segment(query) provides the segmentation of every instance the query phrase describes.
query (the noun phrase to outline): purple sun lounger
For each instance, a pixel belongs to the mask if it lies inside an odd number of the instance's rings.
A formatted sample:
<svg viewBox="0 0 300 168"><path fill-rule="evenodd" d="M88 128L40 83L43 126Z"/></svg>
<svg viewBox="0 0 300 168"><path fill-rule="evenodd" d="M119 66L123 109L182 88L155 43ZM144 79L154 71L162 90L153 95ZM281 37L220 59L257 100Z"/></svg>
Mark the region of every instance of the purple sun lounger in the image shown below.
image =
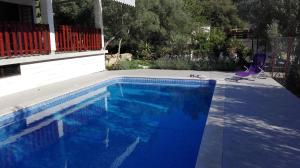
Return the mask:
<svg viewBox="0 0 300 168"><path fill-rule="evenodd" d="M236 80L243 79L250 76L255 76L255 78L259 78L264 72L264 68L266 59L266 54L260 54L258 53L254 56L253 61L248 69L248 67L246 67L246 71L240 71L235 73L235 76L230 80Z"/></svg>

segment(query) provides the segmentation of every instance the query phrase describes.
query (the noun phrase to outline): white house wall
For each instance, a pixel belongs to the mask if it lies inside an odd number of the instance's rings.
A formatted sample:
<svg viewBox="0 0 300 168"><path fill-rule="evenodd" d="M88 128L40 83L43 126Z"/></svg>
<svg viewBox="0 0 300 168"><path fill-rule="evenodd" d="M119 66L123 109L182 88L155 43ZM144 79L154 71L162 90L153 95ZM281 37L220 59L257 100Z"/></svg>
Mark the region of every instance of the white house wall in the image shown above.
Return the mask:
<svg viewBox="0 0 300 168"><path fill-rule="evenodd" d="M21 75L10 77L0 79L0 97L22 91L61 81L81 76L105 70L105 59L104 54L102 55L76 58L60 60L45 62L38 63L26 64L20 66L21 70Z"/></svg>

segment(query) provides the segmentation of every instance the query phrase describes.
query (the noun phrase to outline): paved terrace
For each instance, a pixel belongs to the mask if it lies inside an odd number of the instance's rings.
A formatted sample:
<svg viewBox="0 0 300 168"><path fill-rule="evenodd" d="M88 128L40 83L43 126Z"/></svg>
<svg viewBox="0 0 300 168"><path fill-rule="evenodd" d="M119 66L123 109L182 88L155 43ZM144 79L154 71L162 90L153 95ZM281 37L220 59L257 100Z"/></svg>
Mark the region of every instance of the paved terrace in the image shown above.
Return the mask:
<svg viewBox="0 0 300 168"><path fill-rule="evenodd" d="M225 77L231 77L233 73L213 72L185 71L153 70L133 70L131 71L111 71L101 72L38 88L3 97L0 98L0 115L10 113L18 109L29 106L84 87L95 84L101 81L121 76L144 77L149 77L186 78L190 78L190 74L200 75L204 79L215 79L217 83L205 131L201 145L197 163L197 167L201 167L208 168L213 167L236 168L300 168L300 100L272 79L258 79L254 81L243 80L238 83L225 81Z"/></svg>

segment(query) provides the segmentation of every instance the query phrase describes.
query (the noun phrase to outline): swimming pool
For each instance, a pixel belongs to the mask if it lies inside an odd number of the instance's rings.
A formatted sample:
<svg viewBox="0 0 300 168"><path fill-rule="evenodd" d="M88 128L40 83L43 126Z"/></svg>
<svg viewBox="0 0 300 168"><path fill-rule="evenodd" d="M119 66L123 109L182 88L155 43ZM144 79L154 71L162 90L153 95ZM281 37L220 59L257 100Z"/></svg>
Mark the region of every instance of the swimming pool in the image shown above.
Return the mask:
<svg viewBox="0 0 300 168"><path fill-rule="evenodd" d="M1 117L0 118L0 167L41 168L115 168L119 167L130 168L140 167L147 168L161 167L182 168L195 167L198 153L216 81L142 78L131 78L125 77L112 79L38 104Z"/></svg>

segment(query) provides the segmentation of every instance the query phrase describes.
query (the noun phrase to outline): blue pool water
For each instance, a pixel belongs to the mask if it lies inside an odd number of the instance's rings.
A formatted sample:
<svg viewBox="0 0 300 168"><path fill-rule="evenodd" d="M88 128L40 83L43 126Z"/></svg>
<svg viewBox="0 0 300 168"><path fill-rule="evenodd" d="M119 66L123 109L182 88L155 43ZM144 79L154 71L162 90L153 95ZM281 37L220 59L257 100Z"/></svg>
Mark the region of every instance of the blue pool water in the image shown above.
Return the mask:
<svg viewBox="0 0 300 168"><path fill-rule="evenodd" d="M179 80L138 78L119 78L53 99L0 118L0 168L7 168L115 168L119 167L126 168L191 168L195 167L202 136L206 121L215 85L214 81Z"/></svg>

